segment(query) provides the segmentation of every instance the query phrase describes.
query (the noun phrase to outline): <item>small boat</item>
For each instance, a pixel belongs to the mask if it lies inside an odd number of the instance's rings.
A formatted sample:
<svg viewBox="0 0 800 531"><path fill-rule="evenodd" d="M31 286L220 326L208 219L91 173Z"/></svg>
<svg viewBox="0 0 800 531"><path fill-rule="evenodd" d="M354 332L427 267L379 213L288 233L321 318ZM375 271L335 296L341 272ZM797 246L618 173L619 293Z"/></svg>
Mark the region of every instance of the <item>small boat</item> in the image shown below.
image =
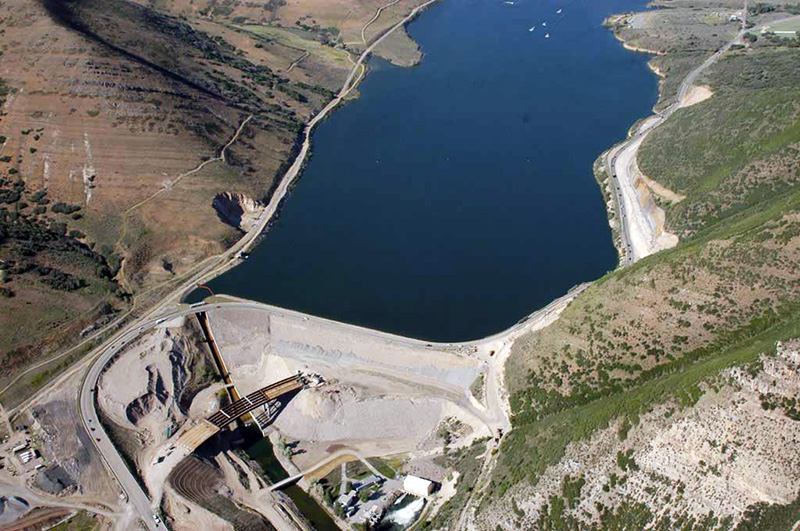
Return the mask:
<svg viewBox="0 0 800 531"><path fill-rule="evenodd" d="M548 23L544 22L543 21L542 26L547 26L547 24Z"/></svg>
<svg viewBox="0 0 800 531"><path fill-rule="evenodd" d="M535 26L533 26L528 29L529 32L533 32L535 30Z"/></svg>
<svg viewBox="0 0 800 531"><path fill-rule="evenodd" d="M550 34L548 33L546 33L545 38L550 38Z"/></svg>
<svg viewBox="0 0 800 531"><path fill-rule="evenodd" d="M558 14L562 13L562 9L560 8L555 12Z"/></svg>
<svg viewBox="0 0 800 531"><path fill-rule="evenodd" d="M504 4L509 5L514 5L514 2L512 1L507 0L503 2Z"/></svg>

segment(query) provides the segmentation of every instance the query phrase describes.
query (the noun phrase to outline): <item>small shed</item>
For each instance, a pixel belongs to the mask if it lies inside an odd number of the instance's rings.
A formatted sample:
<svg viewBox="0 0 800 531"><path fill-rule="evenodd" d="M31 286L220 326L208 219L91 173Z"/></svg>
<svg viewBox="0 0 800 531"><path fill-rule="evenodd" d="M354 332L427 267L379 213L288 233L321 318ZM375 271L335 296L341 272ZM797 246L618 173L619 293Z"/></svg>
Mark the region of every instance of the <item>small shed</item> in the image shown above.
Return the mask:
<svg viewBox="0 0 800 531"><path fill-rule="evenodd" d="M428 497L433 491L434 485L432 481L417 476L409 475L405 477L403 484L403 490L406 492L415 496L424 497Z"/></svg>

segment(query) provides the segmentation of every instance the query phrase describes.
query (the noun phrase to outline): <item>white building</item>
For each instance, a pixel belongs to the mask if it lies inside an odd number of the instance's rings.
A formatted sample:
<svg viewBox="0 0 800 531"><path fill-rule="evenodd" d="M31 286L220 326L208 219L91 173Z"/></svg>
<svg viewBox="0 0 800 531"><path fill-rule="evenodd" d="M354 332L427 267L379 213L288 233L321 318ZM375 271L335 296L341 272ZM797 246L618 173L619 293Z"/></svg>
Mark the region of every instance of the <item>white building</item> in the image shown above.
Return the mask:
<svg viewBox="0 0 800 531"><path fill-rule="evenodd" d="M346 493L339 496L336 502L345 509L351 506L355 501L357 497L357 493L354 489Z"/></svg>
<svg viewBox="0 0 800 531"><path fill-rule="evenodd" d="M433 491L434 485L431 481L423 478L411 475L407 475L403 482L403 490L406 492L415 496L427 498Z"/></svg>

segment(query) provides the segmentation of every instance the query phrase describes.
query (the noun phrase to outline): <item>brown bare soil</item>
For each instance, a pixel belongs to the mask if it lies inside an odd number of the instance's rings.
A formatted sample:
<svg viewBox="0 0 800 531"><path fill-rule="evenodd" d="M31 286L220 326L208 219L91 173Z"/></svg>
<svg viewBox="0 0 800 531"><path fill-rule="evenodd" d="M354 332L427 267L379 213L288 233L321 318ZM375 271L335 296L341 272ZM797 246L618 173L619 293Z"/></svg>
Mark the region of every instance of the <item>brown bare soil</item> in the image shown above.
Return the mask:
<svg viewBox="0 0 800 531"><path fill-rule="evenodd" d="M175 278L208 256L222 252L242 235L241 229L225 222L213 205L215 197L226 192L244 200L264 201L295 152L301 127L338 91L352 66L343 42L355 38L383 4L382 0L328 2L272 0L262 3L166 0L156 2L81 0L73 2L10 0L0 5L0 105L0 174L3 178L2 223L30 223L42 232L55 232L79 248L74 252L95 257L58 270L86 284L69 291L54 289L34 274L7 274L9 260L20 263L17 243L0 234L0 325L11 334L3 334L0 351L10 375L74 341L82 330L107 322L107 314L126 309L135 293ZM405 14L418 2L403 0L381 14L368 28L369 39ZM53 245L36 250L26 261L51 268ZM100 267L107 267L111 277L97 274Z"/></svg>
<svg viewBox="0 0 800 531"><path fill-rule="evenodd" d="M58 494L72 501L86 503L100 503L110 507L117 503L118 489L115 482L108 473L100 457L86 432L82 427L77 406L77 391L81 377L76 374L60 389L53 392L31 409L23 420L31 429L45 463L60 466L64 474L73 481L75 486L66 489ZM45 468L38 472L43 473Z"/></svg>
<svg viewBox="0 0 800 531"><path fill-rule="evenodd" d="M261 517L251 512L240 509L229 497L230 492L224 485L222 473L211 465L195 457L191 456L180 462L169 475L168 480L172 486L180 495L232 523L236 529L259 531L268 531L274 528Z"/></svg>
<svg viewBox="0 0 800 531"><path fill-rule="evenodd" d="M38 531L42 529L48 529L54 524L66 517L71 511L67 509L55 508L43 508L39 509L35 509L23 517L6 527L4 527L5 531Z"/></svg>

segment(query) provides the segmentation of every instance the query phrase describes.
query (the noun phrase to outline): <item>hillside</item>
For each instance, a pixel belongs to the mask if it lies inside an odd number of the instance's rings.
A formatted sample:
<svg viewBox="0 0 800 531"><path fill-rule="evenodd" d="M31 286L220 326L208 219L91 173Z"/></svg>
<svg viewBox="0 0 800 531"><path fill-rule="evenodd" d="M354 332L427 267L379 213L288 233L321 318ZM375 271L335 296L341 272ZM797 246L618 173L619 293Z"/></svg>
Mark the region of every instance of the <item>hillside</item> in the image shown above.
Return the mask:
<svg viewBox="0 0 800 531"><path fill-rule="evenodd" d="M712 97L677 111L645 140L638 157L643 174L685 198L659 201L666 212L666 227L680 236L679 246L607 275L576 298L554 325L518 339L505 369L514 427L501 443L489 480L479 482L466 520L479 529L675 529L789 529L800 517L800 442L797 412L797 343L800 332L800 93L798 41L765 34L746 46L734 46L695 83L711 89ZM674 100L681 76L737 32L719 21L734 13L730 3L667 2L671 9L616 18L616 33L634 47L663 51L651 64L671 65L661 86L660 108ZM751 6L751 24L758 25L796 12L796 6Z"/></svg>
<svg viewBox="0 0 800 531"><path fill-rule="evenodd" d="M249 215L260 208L295 155L303 125L335 95L352 67L351 54L362 48L361 31L381 2L356 0L336 9L352 11L345 19L332 19L327 6L308 0L283 9L283 2L136 2L129 0L10 0L0 4L1 84L0 157L2 232L0 238L0 326L11 331L0 338L0 383L7 383L11 374L66 346L135 306L138 311L161 298L181 277L206 258L221 253L242 236ZM366 36L405 15L415 3L399 2L367 28ZM357 34L360 41L347 47L342 38ZM74 281L50 282L54 274ZM37 379L41 385L52 372Z"/></svg>

